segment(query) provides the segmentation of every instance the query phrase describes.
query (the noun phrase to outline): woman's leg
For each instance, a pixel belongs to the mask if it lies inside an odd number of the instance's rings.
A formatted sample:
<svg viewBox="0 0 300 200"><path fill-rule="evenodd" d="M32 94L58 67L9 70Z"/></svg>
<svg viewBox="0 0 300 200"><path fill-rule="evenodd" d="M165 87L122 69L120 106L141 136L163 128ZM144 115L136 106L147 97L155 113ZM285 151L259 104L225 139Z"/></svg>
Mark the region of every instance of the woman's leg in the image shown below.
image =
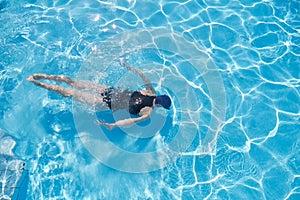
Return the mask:
<svg viewBox="0 0 300 200"><path fill-rule="evenodd" d="M71 87L82 90L97 91L104 91L107 87L107 86L94 83L87 81L78 81L66 76L62 75L55 76L55 75L38 74L34 74L33 77L33 79L38 80L42 79L53 80L59 82L64 82L71 86Z"/></svg>
<svg viewBox="0 0 300 200"><path fill-rule="evenodd" d="M60 86L48 84L40 82L39 81L34 79L34 76L31 76L26 79L31 82L32 82L38 86L42 87L49 90L60 94L65 97L72 97L76 100L80 102L92 105L95 105L103 102L103 98L102 97L95 94L91 94L79 91L75 91L70 89L64 88Z"/></svg>

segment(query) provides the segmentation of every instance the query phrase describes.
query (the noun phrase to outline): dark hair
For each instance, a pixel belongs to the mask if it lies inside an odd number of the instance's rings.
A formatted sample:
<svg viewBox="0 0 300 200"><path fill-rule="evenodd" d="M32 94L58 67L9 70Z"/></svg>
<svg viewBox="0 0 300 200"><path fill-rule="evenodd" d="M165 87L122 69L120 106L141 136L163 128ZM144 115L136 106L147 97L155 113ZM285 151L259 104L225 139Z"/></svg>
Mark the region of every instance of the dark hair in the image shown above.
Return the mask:
<svg viewBox="0 0 300 200"><path fill-rule="evenodd" d="M156 97L155 104L159 104L160 105L166 109L170 109L171 103L172 103L170 97L166 95L160 95Z"/></svg>

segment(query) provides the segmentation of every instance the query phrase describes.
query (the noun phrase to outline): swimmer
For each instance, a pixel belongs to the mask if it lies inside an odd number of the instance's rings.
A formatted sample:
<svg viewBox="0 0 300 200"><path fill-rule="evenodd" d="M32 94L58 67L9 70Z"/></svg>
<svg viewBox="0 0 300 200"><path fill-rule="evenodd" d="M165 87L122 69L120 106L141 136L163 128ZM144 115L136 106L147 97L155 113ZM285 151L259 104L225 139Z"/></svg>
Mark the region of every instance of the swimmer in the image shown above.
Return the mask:
<svg viewBox="0 0 300 200"><path fill-rule="evenodd" d="M86 81L80 81L74 80L69 77L62 75L57 76L42 74L35 74L27 78L27 81L34 83L36 85L60 94L65 97L70 97L79 102L95 106L105 103L110 110L114 111L123 109L127 110L130 114L138 116L137 118L122 119L113 123L107 123L103 121L97 121L97 124L105 127L110 130L116 127L128 126L146 119L150 117L154 107L162 107L166 109L170 109L171 103L170 97L166 95L162 95L156 96L156 92L150 82L149 78L144 75L141 70L132 67L124 61L120 60L121 65L138 74L144 82L146 89L139 91L131 91L94 83ZM55 85L48 84L40 82L41 79L52 80L58 82L64 82L77 90L74 90Z"/></svg>

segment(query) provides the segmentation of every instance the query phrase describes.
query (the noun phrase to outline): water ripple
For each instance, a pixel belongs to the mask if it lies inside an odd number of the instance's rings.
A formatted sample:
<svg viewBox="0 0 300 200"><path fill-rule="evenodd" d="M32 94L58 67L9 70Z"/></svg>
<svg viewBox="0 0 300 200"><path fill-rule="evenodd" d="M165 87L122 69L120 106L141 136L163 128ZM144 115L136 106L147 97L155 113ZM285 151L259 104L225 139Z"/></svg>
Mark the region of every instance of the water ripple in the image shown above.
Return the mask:
<svg viewBox="0 0 300 200"><path fill-rule="evenodd" d="M1 26L0 47L0 124L17 142L14 153L30 162L30 177L29 196L35 199L43 198L64 199L84 198L171 199L242 199L246 196L250 199L296 199L299 192L299 147L300 85L299 62L300 51L299 0L280 1L240 0L165 1L153 2L142 0L117 0L99 1L61 0L57 1L41 0L12 1L0 0L0 22ZM175 56L171 58L160 58L167 52L159 52L155 54L136 52L132 53L132 62L139 64L150 58L157 58L154 72L152 78L160 79L159 73L165 69L162 64L178 72L178 76L166 76L171 80L180 77L192 89L186 92L201 91L194 101L199 103L197 109L190 103L190 111L177 109L176 117L172 120L183 120L182 116L188 113L192 122L191 129L197 129L196 139L186 153L175 162L160 171L138 176L119 173L102 166L91 157L80 144L72 119L69 102L26 83L25 79L28 75L39 72L75 76L82 63L99 43L110 39L119 34L148 28L167 29L179 35L206 52L208 56L215 64L225 84L226 94L226 120L217 128L219 135L215 138L217 145L209 155L204 155L202 151L205 134L211 130L210 123L213 118L212 109L213 105L206 85L201 78L205 73L197 76L188 62ZM10 148L11 143L1 138L1 143ZM195 126L194 117L202 116ZM182 92L180 100L189 97ZM166 137L166 142L170 142L173 135ZM181 50L189 54L189 48Z"/></svg>

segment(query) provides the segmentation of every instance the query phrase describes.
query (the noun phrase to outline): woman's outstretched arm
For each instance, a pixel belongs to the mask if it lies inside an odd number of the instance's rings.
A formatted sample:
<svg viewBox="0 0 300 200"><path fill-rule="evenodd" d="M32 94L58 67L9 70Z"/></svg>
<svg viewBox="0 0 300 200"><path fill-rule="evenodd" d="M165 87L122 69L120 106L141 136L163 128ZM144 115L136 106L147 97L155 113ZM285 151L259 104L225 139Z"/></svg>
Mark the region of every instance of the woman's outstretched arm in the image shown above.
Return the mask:
<svg viewBox="0 0 300 200"><path fill-rule="evenodd" d="M145 85L147 90L149 90L154 94L156 93L155 90L152 85L150 79L146 76L144 75L142 71L131 66L125 61L122 59L121 58L120 62L123 66L130 70L135 72L140 76L143 81Z"/></svg>
<svg viewBox="0 0 300 200"><path fill-rule="evenodd" d="M108 123L101 121L96 121L97 124L103 126L104 126L110 130L111 130L116 127L128 126L141 121L147 119L151 115L152 109L153 108L148 107L147 108L143 108L141 112L142 116L141 116L137 118L130 118L117 121L114 123Z"/></svg>

